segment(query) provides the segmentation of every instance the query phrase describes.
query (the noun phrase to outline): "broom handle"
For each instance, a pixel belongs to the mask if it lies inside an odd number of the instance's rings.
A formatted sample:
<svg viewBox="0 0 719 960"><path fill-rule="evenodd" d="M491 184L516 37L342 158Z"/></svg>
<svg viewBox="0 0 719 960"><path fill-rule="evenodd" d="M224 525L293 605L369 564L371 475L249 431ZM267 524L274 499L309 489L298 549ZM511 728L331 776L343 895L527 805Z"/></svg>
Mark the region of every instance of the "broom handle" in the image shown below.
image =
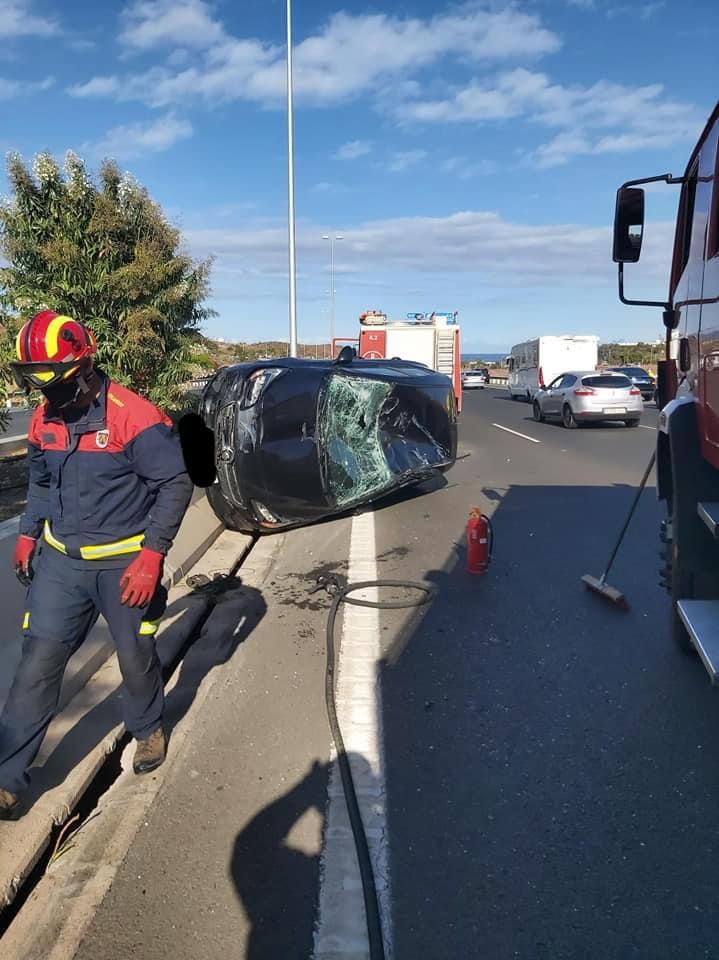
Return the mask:
<svg viewBox="0 0 719 960"><path fill-rule="evenodd" d="M630 523L654 465L656 457L656 451L654 451L648 464L636 493L632 504L608 562L604 573L601 578L601 582L604 583L611 569Z"/></svg>

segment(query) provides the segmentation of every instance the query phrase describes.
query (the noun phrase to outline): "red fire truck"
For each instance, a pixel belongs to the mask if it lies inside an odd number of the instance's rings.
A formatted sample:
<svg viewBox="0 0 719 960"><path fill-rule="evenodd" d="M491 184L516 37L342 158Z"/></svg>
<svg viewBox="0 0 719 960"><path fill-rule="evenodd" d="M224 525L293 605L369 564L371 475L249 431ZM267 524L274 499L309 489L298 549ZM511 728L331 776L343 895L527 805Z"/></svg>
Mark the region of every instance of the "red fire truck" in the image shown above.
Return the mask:
<svg viewBox="0 0 719 960"><path fill-rule="evenodd" d="M401 321L389 321L384 313L372 310L360 315L359 355L366 359L398 358L419 362L449 377L453 383L458 412L462 404L460 335L456 313L433 312L429 314L417 313L408 314L406 319Z"/></svg>
<svg viewBox="0 0 719 960"><path fill-rule="evenodd" d="M618 190L615 217L613 259L618 263L620 300L625 303L661 307L666 331L666 358L659 364L658 402L661 407L657 448L657 489L667 511L661 534L664 544L662 578L672 597L673 634L683 650L698 651L714 683L719 683L719 152L719 107L717 103L681 178L667 174L627 182ZM640 185L660 181L681 186L667 302L628 300L624 292L624 264L639 261L644 230L644 192Z"/></svg>

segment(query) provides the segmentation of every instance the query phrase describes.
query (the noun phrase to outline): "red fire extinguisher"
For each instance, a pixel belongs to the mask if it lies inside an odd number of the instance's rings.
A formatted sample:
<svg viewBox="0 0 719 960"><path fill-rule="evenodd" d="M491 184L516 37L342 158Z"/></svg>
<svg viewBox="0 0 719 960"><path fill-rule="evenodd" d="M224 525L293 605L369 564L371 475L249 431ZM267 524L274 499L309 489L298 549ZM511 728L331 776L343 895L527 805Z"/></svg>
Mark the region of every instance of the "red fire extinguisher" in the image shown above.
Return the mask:
<svg viewBox="0 0 719 960"><path fill-rule="evenodd" d="M467 526L467 569L470 574L481 575L486 573L492 558L493 536L492 526L488 517L482 513L479 508L474 507L471 511Z"/></svg>

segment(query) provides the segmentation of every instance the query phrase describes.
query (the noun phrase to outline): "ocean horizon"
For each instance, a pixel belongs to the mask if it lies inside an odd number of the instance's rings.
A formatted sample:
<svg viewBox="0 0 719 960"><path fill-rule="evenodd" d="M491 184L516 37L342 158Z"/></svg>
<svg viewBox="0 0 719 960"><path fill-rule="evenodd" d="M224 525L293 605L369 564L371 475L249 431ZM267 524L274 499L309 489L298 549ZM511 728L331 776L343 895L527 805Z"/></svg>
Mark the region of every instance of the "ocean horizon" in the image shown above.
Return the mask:
<svg viewBox="0 0 719 960"><path fill-rule="evenodd" d="M461 361L476 361L483 360L489 362L501 362L508 356L508 352L503 353L489 352L466 353L461 352Z"/></svg>

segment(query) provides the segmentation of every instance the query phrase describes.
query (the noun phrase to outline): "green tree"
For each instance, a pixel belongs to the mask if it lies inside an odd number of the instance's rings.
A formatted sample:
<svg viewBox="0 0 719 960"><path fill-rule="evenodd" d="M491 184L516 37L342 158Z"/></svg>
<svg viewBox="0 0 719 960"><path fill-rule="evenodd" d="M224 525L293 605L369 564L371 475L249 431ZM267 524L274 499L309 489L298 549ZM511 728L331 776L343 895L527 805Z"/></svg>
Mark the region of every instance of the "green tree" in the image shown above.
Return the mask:
<svg viewBox="0 0 719 960"><path fill-rule="evenodd" d="M106 160L94 182L80 157L68 152L62 169L51 155L39 154L30 169L18 155L9 155L7 166L12 195L0 205L0 253L8 263L0 269L0 323L6 315L4 345L0 344L0 365L19 324L39 310L50 308L73 316L87 323L98 339L98 362L111 377L167 408L177 403L200 353L200 323L213 313L205 305L211 262L194 262L182 248L180 234L141 185Z"/></svg>

